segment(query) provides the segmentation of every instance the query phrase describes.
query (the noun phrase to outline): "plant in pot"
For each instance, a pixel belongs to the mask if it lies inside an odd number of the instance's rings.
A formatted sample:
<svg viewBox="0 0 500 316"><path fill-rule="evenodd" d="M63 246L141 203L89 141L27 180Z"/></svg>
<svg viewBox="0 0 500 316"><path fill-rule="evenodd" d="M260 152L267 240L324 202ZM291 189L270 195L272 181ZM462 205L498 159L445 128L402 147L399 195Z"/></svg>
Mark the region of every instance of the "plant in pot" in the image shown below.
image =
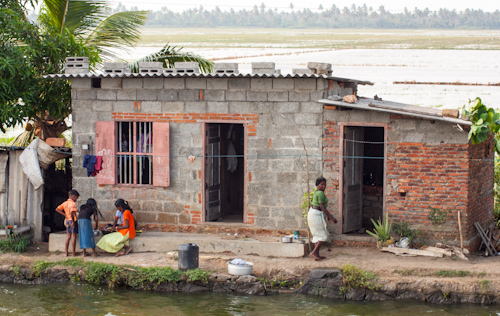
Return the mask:
<svg viewBox="0 0 500 316"><path fill-rule="evenodd" d="M390 221L388 217L385 217L385 220L382 220L379 218L376 223L372 218L371 220L374 226L373 233L371 230L366 232L377 239L377 248L381 249L382 247L386 247L391 244L395 242L393 237L390 235L392 228L392 217Z"/></svg>

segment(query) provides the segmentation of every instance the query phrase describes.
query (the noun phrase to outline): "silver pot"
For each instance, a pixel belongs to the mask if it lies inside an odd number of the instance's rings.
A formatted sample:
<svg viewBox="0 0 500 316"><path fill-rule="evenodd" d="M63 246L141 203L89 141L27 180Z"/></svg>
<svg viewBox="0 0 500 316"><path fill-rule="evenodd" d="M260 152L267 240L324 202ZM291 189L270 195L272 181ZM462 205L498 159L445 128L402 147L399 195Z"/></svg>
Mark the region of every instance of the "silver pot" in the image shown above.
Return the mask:
<svg viewBox="0 0 500 316"><path fill-rule="evenodd" d="M292 243L292 237L288 236L283 236L282 238L281 236L281 241L284 243Z"/></svg>

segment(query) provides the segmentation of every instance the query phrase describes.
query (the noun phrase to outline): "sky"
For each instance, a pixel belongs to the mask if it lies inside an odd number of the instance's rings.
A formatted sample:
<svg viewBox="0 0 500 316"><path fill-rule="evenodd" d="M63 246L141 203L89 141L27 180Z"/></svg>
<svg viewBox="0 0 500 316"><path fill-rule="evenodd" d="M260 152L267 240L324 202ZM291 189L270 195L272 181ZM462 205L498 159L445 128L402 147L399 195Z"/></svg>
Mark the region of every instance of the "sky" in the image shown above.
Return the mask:
<svg viewBox="0 0 500 316"><path fill-rule="evenodd" d="M362 5L366 3L368 7L372 7L376 10L380 5L384 6L386 10L395 13L403 11L405 7L412 10L416 7L420 9L428 8L429 10L434 11L444 8L452 10L462 11L466 9L479 9L489 12L500 10L500 1L496 0L477 0L473 1L457 0L421 0L417 1L413 0L338 0L334 1L318 0L248 0L244 1L224 0L187 0L183 1L175 0L110 0L112 4L116 5L120 2L127 7L136 6L140 9L147 10L159 10L164 6L171 10L176 12L191 8L202 6L208 10L212 9L217 6L222 10L229 10L232 6L235 10L250 9L255 5L265 4L267 8L276 8L280 11L284 10L288 10L291 2L296 10L306 8L316 10L321 5L325 8L329 8L334 4L338 7L342 8L346 6L350 7L353 3L357 5Z"/></svg>

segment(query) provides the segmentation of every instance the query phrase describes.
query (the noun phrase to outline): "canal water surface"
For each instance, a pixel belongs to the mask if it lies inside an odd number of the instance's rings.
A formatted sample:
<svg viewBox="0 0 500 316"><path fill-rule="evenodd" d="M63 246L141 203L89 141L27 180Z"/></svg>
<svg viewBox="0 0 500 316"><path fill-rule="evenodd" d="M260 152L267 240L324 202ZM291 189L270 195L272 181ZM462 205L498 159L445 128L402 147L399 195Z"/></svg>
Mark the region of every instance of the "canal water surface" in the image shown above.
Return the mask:
<svg viewBox="0 0 500 316"><path fill-rule="evenodd" d="M167 315L171 316L184 315L291 315L380 315L388 316L425 315L500 315L500 306L463 305L449 305L427 304L415 301L355 302L346 302L295 294L286 294L267 296L246 296L211 293L198 294L178 293L156 293L118 289L112 290L86 284L18 285L0 283L0 315L101 315L105 316L122 315Z"/></svg>

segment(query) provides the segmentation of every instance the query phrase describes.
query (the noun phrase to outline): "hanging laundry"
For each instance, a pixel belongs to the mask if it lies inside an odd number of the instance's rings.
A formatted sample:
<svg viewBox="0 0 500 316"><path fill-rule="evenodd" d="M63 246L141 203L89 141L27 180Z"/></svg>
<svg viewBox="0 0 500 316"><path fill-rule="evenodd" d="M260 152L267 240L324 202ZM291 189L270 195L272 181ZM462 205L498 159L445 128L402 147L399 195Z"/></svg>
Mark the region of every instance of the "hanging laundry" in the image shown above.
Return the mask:
<svg viewBox="0 0 500 316"><path fill-rule="evenodd" d="M96 163L94 167L94 171L90 174L94 177L98 174L101 169L102 171L102 164L103 160L102 156L96 156Z"/></svg>
<svg viewBox="0 0 500 316"><path fill-rule="evenodd" d="M238 161L236 156L236 152L233 144L230 140L228 147L227 154L228 155L227 160L228 166L227 171L231 172L232 173L237 170Z"/></svg>
<svg viewBox="0 0 500 316"><path fill-rule="evenodd" d="M87 175L88 177L97 175L97 174L101 169L102 171L102 156L87 155L87 153L84 157L83 163L83 167L87 169Z"/></svg>

